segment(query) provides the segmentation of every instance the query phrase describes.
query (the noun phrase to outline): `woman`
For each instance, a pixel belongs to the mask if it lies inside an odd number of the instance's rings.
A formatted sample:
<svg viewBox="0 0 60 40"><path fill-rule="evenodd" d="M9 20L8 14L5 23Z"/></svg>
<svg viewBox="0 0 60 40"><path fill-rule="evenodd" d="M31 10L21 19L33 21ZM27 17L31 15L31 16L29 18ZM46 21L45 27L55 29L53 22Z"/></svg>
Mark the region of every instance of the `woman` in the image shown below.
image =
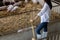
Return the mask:
<svg viewBox="0 0 60 40"><path fill-rule="evenodd" d="M49 22L49 15L52 8L52 5L51 0L44 0L44 5L42 9L41 10L33 20L29 20L32 22L38 18L39 17L41 17L41 22L37 27L36 29L37 39L39 39L47 37L47 32L48 34L47 29L47 25ZM44 32L41 34L40 32L44 27Z"/></svg>

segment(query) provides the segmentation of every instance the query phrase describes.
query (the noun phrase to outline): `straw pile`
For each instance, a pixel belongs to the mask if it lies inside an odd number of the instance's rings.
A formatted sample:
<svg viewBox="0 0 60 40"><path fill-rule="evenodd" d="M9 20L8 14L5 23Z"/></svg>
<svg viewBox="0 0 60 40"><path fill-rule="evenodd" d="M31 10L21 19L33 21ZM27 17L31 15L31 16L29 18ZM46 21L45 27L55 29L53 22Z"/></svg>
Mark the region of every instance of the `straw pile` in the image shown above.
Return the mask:
<svg viewBox="0 0 60 40"><path fill-rule="evenodd" d="M31 22L30 24L29 20L34 18L37 14L39 11L40 8L41 10L41 6L39 5L35 5L35 6L32 4L25 4L27 5L23 8L19 8L15 13L6 13L6 9L5 11L1 11L0 14L0 35L4 35L9 34L15 32L19 29L21 29L26 28L31 26ZM60 15L57 14L53 12L51 16L51 19L49 20L53 21L57 19L58 18L60 18ZM34 25L36 25L40 23L40 19L38 18L39 19L35 20ZM35 7L36 7L36 8L35 9Z"/></svg>

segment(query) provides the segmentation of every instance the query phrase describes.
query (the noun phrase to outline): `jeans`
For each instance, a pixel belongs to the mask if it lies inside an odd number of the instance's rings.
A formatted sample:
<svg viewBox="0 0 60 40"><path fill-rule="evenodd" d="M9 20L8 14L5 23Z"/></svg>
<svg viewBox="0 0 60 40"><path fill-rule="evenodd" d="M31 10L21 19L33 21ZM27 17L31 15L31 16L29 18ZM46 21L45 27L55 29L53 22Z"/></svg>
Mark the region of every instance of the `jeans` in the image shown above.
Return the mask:
<svg viewBox="0 0 60 40"><path fill-rule="evenodd" d="M36 33L38 34L42 34L40 32L44 27L44 32L47 32L47 26L48 22L44 22L40 24L39 24L36 29Z"/></svg>

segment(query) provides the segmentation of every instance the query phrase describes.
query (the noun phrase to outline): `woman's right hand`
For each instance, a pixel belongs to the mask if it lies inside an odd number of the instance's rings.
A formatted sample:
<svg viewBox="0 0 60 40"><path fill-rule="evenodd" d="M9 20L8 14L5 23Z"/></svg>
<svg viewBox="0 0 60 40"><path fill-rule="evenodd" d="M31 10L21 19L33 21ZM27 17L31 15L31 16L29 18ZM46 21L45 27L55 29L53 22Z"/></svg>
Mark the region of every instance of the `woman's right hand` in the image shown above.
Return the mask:
<svg viewBox="0 0 60 40"><path fill-rule="evenodd" d="M33 21L34 20L30 20L31 24Z"/></svg>

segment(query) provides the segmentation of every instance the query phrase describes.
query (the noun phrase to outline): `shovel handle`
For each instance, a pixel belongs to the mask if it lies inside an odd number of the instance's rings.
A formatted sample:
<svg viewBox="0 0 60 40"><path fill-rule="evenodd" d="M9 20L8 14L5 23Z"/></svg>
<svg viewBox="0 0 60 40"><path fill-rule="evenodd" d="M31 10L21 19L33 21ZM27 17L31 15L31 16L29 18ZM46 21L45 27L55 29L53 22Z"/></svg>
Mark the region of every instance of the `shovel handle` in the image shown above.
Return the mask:
<svg viewBox="0 0 60 40"><path fill-rule="evenodd" d="M35 39L36 35L35 37L35 32L34 28L33 23L31 23L32 29L33 36Z"/></svg>

